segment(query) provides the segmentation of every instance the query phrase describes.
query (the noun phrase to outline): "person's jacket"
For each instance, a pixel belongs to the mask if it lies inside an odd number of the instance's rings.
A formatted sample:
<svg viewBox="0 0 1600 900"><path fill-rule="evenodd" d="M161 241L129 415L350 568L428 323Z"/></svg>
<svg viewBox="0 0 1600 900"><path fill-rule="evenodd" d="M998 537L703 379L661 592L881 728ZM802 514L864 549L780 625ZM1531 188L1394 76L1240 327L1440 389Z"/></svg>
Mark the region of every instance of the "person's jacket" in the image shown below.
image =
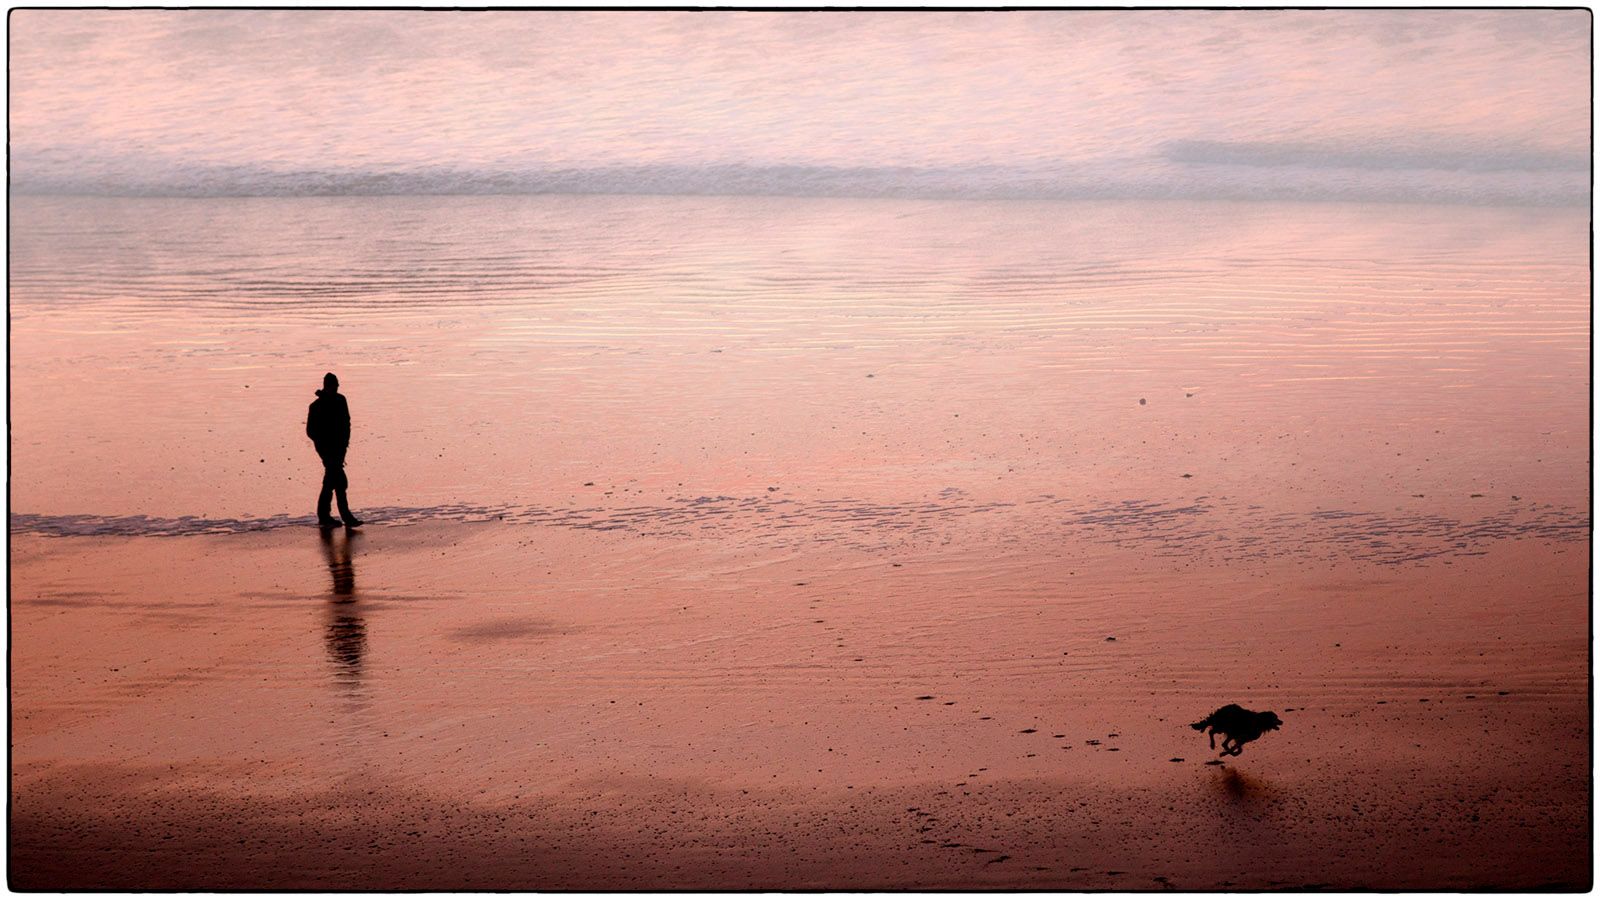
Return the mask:
<svg viewBox="0 0 1600 900"><path fill-rule="evenodd" d="M335 390L316 390L318 398L310 404L306 424L306 434L313 442L319 455L342 454L348 447L350 435L350 418L346 398Z"/></svg>

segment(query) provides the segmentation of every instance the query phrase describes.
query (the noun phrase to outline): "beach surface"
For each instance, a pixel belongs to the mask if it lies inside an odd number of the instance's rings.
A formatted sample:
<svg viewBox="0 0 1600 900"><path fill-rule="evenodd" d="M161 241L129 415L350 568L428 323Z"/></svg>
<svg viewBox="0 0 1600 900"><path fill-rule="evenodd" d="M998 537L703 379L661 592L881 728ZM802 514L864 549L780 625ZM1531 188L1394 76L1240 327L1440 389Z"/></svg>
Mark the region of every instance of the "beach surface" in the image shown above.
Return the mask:
<svg viewBox="0 0 1600 900"><path fill-rule="evenodd" d="M1587 877L1588 781L1582 545L1503 547L1437 572L1401 568L1355 574L1280 562L1240 574L1107 545L1063 561L1007 558L1002 546L963 539L964 551L834 549L756 553L705 540L487 523L374 528L322 542L310 527L232 536L20 538L14 546L13 888L970 887L1180 888L1581 886ZM1222 765L1190 722L1233 699L1279 711L1286 724Z"/></svg>
<svg viewBox="0 0 1600 900"><path fill-rule="evenodd" d="M9 875L12 889L477 888L1587 889L1591 870L1587 218L1581 211L1270 204L1016 204L537 197L162 201L17 198L12 251L11 769ZM367 527L321 533L309 518L321 470L301 430L312 389L335 370L352 405L351 498ZM1227 702L1279 713L1285 724L1221 763L1191 724Z"/></svg>

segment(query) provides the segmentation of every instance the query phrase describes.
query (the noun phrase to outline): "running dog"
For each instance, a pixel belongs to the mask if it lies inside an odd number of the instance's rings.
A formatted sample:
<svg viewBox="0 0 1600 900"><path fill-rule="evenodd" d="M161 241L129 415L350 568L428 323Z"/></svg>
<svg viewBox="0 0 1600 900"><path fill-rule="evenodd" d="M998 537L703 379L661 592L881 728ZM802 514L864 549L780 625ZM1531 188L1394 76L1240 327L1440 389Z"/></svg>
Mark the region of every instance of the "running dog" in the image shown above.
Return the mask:
<svg viewBox="0 0 1600 900"><path fill-rule="evenodd" d="M1274 712L1256 712L1245 709L1235 704L1229 704L1220 708L1204 719L1191 725L1196 731L1207 731L1212 749L1216 749L1215 735L1222 734L1224 739L1219 756L1237 756L1241 754L1243 744L1256 740L1268 731L1278 730L1283 722Z"/></svg>

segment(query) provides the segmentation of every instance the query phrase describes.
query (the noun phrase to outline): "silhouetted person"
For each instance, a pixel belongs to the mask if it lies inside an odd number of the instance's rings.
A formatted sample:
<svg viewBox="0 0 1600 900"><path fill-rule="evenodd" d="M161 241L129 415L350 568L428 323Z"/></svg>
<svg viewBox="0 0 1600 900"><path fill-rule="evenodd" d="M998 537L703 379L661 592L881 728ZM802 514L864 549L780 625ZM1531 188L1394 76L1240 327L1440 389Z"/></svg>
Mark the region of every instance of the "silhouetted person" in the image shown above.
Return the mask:
<svg viewBox="0 0 1600 900"><path fill-rule="evenodd" d="M324 375L324 388L315 392L319 398L310 404L305 432L312 441L325 468L317 509L318 523L323 529L342 525L353 528L363 524L350 510L346 494L348 482L343 469L350 436L350 418L346 398L338 392L338 379L332 372ZM335 493L342 521L330 515L330 502Z"/></svg>

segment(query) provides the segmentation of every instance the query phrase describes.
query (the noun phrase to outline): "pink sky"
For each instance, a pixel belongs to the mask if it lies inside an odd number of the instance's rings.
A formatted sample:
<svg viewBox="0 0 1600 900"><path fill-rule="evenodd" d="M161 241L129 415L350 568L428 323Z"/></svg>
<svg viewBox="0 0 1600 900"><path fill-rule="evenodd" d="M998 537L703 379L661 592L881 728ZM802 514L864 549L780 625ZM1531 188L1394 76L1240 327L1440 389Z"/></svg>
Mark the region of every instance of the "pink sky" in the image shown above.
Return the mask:
<svg viewBox="0 0 1600 900"><path fill-rule="evenodd" d="M1355 169L1413 168L1440 153L1449 168L1520 172L1563 189L1587 184L1589 13L1582 11L1089 12L941 13L81 11L21 10L11 14L11 124L14 177L25 188L31 180L130 179L221 166L273 171L401 172L428 165L487 172L557 166L658 165L1041 167L1124 179L1181 178L1187 163L1170 159L1172 142L1244 143L1257 156L1286 147L1317 167L1329 153Z"/></svg>

